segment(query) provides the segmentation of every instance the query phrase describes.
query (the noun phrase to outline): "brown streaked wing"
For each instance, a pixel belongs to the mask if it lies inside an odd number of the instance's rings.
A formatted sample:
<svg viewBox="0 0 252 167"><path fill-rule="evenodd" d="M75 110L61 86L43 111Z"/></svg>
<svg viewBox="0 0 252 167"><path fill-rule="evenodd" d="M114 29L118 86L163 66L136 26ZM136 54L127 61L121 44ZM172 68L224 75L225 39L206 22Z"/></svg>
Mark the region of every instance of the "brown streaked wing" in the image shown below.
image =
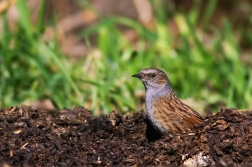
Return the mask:
<svg viewBox="0 0 252 167"><path fill-rule="evenodd" d="M159 98L153 102L154 115L153 116L156 121L159 125L160 126L168 131L178 133L184 133L188 131L187 127L186 129L185 127L182 122L183 122L183 117L180 116L176 110L176 105L175 107L174 103L170 103L168 99L167 101L167 98Z"/></svg>
<svg viewBox="0 0 252 167"><path fill-rule="evenodd" d="M188 127L191 127L197 124L200 124L203 120L195 116L190 116L192 117L185 117L183 120L183 124Z"/></svg>
<svg viewBox="0 0 252 167"><path fill-rule="evenodd" d="M170 95L170 96L157 99L153 104L155 110L154 115L155 119L159 120L159 122L168 127L172 131L179 133L181 133L181 131L188 131L187 129L193 126L202 122L203 120L200 114L195 111L188 106L177 98L174 94Z"/></svg>
<svg viewBox="0 0 252 167"><path fill-rule="evenodd" d="M191 108L181 101L175 96L173 96L173 101L178 104L176 105L179 111L178 114L180 114L183 118L183 124L186 126L191 127L202 122L203 120L200 114Z"/></svg>

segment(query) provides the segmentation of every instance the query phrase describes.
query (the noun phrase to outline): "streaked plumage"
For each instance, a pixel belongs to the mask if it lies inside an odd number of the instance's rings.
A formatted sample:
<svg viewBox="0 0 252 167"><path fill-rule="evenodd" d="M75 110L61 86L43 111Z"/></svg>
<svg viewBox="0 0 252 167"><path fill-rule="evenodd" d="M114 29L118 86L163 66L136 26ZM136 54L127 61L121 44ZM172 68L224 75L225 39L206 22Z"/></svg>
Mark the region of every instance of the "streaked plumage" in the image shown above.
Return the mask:
<svg viewBox="0 0 252 167"><path fill-rule="evenodd" d="M200 114L192 109L177 98L171 87L169 80L166 74L161 70L153 68L145 68L138 74L132 76L139 78L143 83L145 87L146 93L146 106L147 114L150 120L157 130L163 134L168 132L179 133L183 133L190 132L191 128L196 124L200 124L203 120Z"/></svg>

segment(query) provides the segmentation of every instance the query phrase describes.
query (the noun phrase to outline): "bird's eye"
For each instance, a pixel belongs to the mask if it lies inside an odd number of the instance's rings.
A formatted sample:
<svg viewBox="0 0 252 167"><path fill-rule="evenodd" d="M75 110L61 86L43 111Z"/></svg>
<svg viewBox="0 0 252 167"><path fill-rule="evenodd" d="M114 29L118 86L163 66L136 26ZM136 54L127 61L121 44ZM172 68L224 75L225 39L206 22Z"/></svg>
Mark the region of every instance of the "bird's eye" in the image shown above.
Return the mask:
<svg viewBox="0 0 252 167"><path fill-rule="evenodd" d="M149 74L149 76L153 78L157 75L155 73L153 73Z"/></svg>

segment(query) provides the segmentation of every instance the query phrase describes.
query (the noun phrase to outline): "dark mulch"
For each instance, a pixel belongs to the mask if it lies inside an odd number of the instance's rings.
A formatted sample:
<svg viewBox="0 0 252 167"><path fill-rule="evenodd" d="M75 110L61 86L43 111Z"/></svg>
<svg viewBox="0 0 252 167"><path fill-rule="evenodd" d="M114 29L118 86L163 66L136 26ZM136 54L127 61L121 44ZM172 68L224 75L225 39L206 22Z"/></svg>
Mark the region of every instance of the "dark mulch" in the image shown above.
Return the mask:
<svg viewBox="0 0 252 167"><path fill-rule="evenodd" d="M140 111L130 116L124 116L120 114L112 113L107 116L93 117L88 110L82 107L78 107L72 110L61 110L59 114L53 115L45 111L38 110L30 107L23 106L4 109L0 109L0 163L15 166L119 166L127 166L138 165L142 166L151 165L170 165L177 166L182 164L187 159L191 160L199 155L211 163L215 162L215 166L245 166L252 162L252 115L250 112L242 113L234 109L222 109L216 114L211 114L206 117L204 123L194 128L195 133L179 135L166 135L161 137L153 130L148 121L144 112Z"/></svg>

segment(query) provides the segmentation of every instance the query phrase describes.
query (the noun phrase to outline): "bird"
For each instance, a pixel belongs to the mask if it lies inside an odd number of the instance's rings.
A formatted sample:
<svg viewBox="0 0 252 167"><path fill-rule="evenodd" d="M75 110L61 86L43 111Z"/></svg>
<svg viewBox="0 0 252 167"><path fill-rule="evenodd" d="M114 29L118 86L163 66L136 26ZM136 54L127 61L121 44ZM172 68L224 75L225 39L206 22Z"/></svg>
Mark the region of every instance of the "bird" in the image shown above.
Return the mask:
<svg viewBox="0 0 252 167"><path fill-rule="evenodd" d="M145 88L145 104L147 116L151 123L158 132L162 135L167 133L182 134L191 132L191 128L196 124L200 124L203 120L202 116L196 111L191 108L180 100L175 94L172 88L168 77L165 72L159 69L155 68L146 68L142 70L141 69L140 73L132 75L132 77L135 77L141 80Z"/></svg>

